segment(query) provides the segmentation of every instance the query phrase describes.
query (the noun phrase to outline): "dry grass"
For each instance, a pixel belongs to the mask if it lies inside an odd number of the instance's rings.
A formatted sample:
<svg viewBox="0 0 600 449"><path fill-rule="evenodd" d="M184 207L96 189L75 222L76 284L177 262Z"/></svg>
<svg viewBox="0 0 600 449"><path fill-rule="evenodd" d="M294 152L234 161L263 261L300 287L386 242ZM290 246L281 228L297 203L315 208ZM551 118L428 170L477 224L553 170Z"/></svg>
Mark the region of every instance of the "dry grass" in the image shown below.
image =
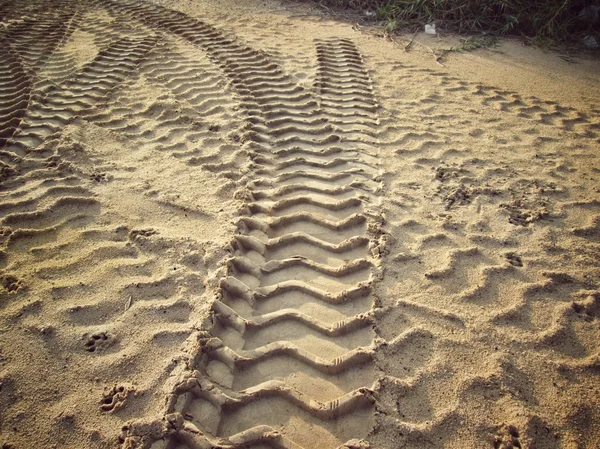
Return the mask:
<svg viewBox="0 0 600 449"><path fill-rule="evenodd" d="M520 35L550 43L564 43L581 41L585 35L600 37L600 20L598 16L600 9L600 3L596 0L321 0L322 4L377 12L378 17L388 22L388 29L413 29L426 23L435 22L446 29L461 33L487 33L495 35Z"/></svg>

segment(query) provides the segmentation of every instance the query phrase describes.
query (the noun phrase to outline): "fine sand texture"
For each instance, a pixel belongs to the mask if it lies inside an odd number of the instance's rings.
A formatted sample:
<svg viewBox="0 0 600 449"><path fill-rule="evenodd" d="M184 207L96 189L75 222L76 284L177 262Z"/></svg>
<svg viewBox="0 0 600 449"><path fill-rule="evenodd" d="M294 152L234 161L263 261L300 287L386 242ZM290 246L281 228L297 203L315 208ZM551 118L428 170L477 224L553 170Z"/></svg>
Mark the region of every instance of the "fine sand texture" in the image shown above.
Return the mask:
<svg viewBox="0 0 600 449"><path fill-rule="evenodd" d="M285 1L0 0L0 443L2 449L269 449L600 449L600 62L581 56L564 58L507 41L492 49L434 57L460 40L426 35L388 37L379 28L324 14L317 6Z"/></svg>

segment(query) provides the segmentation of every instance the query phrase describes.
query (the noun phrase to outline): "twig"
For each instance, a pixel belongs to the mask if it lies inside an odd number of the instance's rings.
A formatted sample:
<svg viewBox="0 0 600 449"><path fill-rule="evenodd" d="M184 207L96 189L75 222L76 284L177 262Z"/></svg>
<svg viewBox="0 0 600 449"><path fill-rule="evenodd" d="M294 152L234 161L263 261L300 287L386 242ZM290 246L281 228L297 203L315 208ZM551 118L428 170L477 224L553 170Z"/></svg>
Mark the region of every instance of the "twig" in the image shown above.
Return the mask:
<svg viewBox="0 0 600 449"><path fill-rule="evenodd" d="M446 67L440 62L441 58L445 55L445 52L444 51L441 55L437 55L433 49L422 43L418 41L415 41L415 42L424 47L430 51L434 57L436 63L443 67Z"/></svg>
<svg viewBox="0 0 600 449"><path fill-rule="evenodd" d="M131 295L128 299L128 300L125 307L125 311L127 311L132 305L132 297Z"/></svg>
<svg viewBox="0 0 600 449"><path fill-rule="evenodd" d="M416 37L418 33L418 31L416 31L412 37L409 43L405 46L404 51L407 52L408 52L410 48L413 44Z"/></svg>

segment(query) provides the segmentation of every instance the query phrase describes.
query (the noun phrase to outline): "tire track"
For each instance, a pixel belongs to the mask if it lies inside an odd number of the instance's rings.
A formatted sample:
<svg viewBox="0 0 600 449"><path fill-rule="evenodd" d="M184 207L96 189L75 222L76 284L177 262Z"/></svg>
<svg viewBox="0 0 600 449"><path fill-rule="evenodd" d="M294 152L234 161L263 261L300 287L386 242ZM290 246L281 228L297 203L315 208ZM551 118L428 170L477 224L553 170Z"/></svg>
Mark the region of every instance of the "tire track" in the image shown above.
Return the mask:
<svg viewBox="0 0 600 449"><path fill-rule="evenodd" d="M223 75L207 60L204 53L187 43L177 43L165 36L161 43L147 55L145 62L140 67L140 79L118 92L108 108L85 117L89 121L118 133L128 141L137 141L140 148L157 149L167 152L190 165L223 161L231 157L232 148L227 135L224 139L220 133L230 130L232 134L241 124L234 111L235 101L225 89ZM151 88L162 93L158 98L149 98L146 90ZM227 127L214 124L227 121ZM214 148L215 152L208 151Z"/></svg>
<svg viewBox="0 0 600 449"><path fill-rule="evenodd" d="M155 43L154 36L142 39L134 39L124 38L110 45L99 53L94 60L85 66L77 73L59 85L51 87L42 93L30 104L18 130L6 144L6 151L22 156L27 153L29 149L37 147L48 136L58 132L75 117L88 111L106 97L121 83L128 77Z"/></svg>
<svg viewBox="0 0 600 449"><path fill-rule="evenodd" d="M11 42L14 49L23 61L25 66L33 73L37 72L54 51L65 43L77 26L76 19L77 14L76 7L72 6L66 8L63 4L58 13L50 14L46 9L40 17L28 18L8 27L6 38Z"/></svg>
<svg viewBox="0 0 600 449"><path fill-rule="evenodd" d="M189 17L184 14L147 3L133 2L114 2L110 0L100 0L99 4L103 5L114 14L129 16L149 27L160 32L165 32L181 38L205 51L210 59L225 72L237 94L248 116L249 132L240 140L243 142L248 140L259 141L266 139L271 135L287 131L283 125L297 117L308 117L317 113L318 104L311 94L298 86L275 64L262 52L253 49L225 36L222 32L207 24ZM278 118L277 126L274 130L269 120Z"/></svg>
<svg viewBox="0 0 600 449"><path fill-rule="evenodd" d="M253 169L244 177L247 202L238 224L239 234L232 240L226 273L218 283L210 321L201 338L195 361L173 391L167 408L169 447L247 447L266 444L275 447L337 447L349 440L351 446L368 435L372 425L373 403L371 366L375 347L371 319L373 284L379 275L377 243L378 235L377 193L379 189L374 148L377 105L373 99L370 81L356 48L348 41L332 40L318 44L320 97L298 86L264 54L236 42L210 26L181 14L149 4L105 1L107 7L112 13L125 14L159 31L176 35L206 51L212 61L222 68L241 100L249 125L243 141L253 162Z"/></svg>
<svg viewBox="0 0 600 449"><path fill-rule="evenodd" d="M64 45L77 26L73 5L68 4L56 10L48 10L41 5L33 14L33 18L22 21L9 22L7 30L1 37L3 45L0 53L4 63L0 96L5 100L1 106L2 122L1 157L10 163L2 163L0 202L1 225L3 230L1 266L13 271L36 265L38 279L49 279L70 268L89 261L110 263L110 259L132 257L131 252L116 246L111 243L77 256L65 264L53 266L54 262L68 254L75 254L87 245L97 243L94 232L84 230L100 215L101 204L86 185L88 175L61 154L71 142L56 137L69 122L96 106L130 75L154 44L154 36L138 39L123 38L109 45L79 71L73 74L60 84L49 82L39 73L47 58ZM12 12L10 8L3 13L10 17Z"/></svg>
<svg viewBox="0 0 600 449"><path fill-rule="evenodd" d="M31 82L18 57L12 49L6 36L1 36L0 41L0 146L1 149L16 131L25 115L29 102L31 94ZM3 175L5 169L3 163Z"/></svg>
<svg viewBox="0 0 600 449"><path fill-rule="evenodd" d="M354 45L348 39L330 39L316 41L318 67L316 84L321 96L321 105L328 115L334 117L334 121L340 125L347 124L353 126L355 130L358 125L374 132L374 128L380 123L372 114L378 110L378 104L374 101L370 77L363 67L361 57Z"/></svg>
<svg viewBox="0 0 600 449"><path fill-rule="evenodd" d="M27 345L14 333L6 338L14 352L34 346L35 360L2 367L2 379L22 394L17 408L8 402L2 424L3 441L18 439L17 446L56 445L78 446L83 439L78 424L58 435L40 430L49 420L48 408L37 415L37 409L23 404L45 402L52 408L74 401L87 408L89 414L120 411L120 420L132 409L133 391L158 389L169 373L173 346L179 347L191 331L188 324L193 308L187 299L203 288L197 274L182 266L181 242L158 236L153 229L134 229L135 218L120 219L102 190L114 177L100 171L117 165L101 158L96 141L71 134L72 129L86 133L85 117L106 107L115 92L127 85L154 47L156 37L143 28L144 36L123 32L120 25L87 19L73 24L74 38L65 27L48 27L71 6L39 3L33 19L18 29L9 24L10 33L0 36L2 62L0 88L1 157L0 194L0 311L4 323L15 323L39 335L37 315L42 316L44 343ZM101 382L82 393L76 384L83 371L113 384L103 394ZM10 425L19 406L30 409L20 430ZM78 374L53 368L52 361L66 357ZM98 44L86 49L82 34L92 37L108 29ZM150 394L138 400L146 412L152 406ZM42 384L22 371L45 373ZM13 4L8 15L32 4ZM54 386L51 400L46 385ZM124 311L122 295L129 299Z"/></svg>
<svg viewBox="0 0 600 449"><path fill-rule="evenodd" d="M208 25L152 5L104 2L112 14L131 16L160 33L174 34L203 51L229 78L246 114L247 130L240 140L253 163L252 170L243 177L247 199L239 224L239 234L232 240L226 275L220 280L209 326L204 333L196 363L172 392L167 413L171 445L184 444L191 448L214 446L245 447L262 443L278 447L336 447L344 443L355 445L371 431L374 400L372 394L374 337L372 329L373 285L379 275L377 244L377 193L379 189L373 113L377 108L360 56L349 40L318 43L320 96L298 86L268 56L230 39ZM151 31L147 37L120 38L101 51L82 70L56 85L49 83L33 100L19 127L7 143L7 153L19 157L40 146L77 116L88 115L92 107L103 102L140 64L157 42ZM18 211L7 216L2 224L24 226L36 235L66 226L58 218L81 206L99 207L74 185L67 193L64 188L31 190L29 199L5 204L5 209ZM207 97L216 85L210 77L200 84L191 82L185 53L180 56L181 66L165 71L166 61L157 58L144 66L149 77L162 78L165 86L181 97L200 115L223 106ZM116 251L112 243L41 269L39 274L50 279L71 271L76 264L110 258L137 259L137 251ZM62 244L34 247L38 257L68 248ZM109 121L103 125L125 132L136 131ZM175 152L179 143L167 136L168 149ZM220 171L220 167L198 160L205 169ZM181 124L164 117L167 129ZM69 201L51 199L70 193ZM88 116L101 125L104 116ZM150 136L150 146L163 137ZM182 153L194 154L186 144ZM50 204L41 212L38 205Z"/></svg>
<svg viewBox="0 0 600 449"><path fill-rule="evenodd" d="M442 98L464 98L468 95L469 101L475 100L485 107L523 119L533 124L538 123L548 127L574 133L580 137L597 139L600 126L597 110L581 111L574 108L564 106L556 102L501 89L491 86L461 80L444 72L407 65L397 65L403 72L398 74L398 79L410 83L413 78L422 79L423 85L434 86L435 92L427 96L424 90L416 91L419 97L411 102L410 107L424 108L423 112L433 119L444 119L446 114L442 114L436 107L436 103Z"/></svg>
<svg viewBox="0 0 600 449"><path fill-rule="evenodd" d="M66 1L46 18L36 12L45 2L29 2L12 8L35 18L11 24L1 52L6 85L0 85L1 145L0 209L0 289L6 299L0 309L11 320L5 336L25 329L32 338L58 339L46 348L69 357L80 378L116 379L94 407L110 413L112 423L136 419L144 427L139 434L133 424L123 446L156 449L303 447L370 447L365 438L378 447L486 444L486 419L508 423L491 438L520 444L555 444L559 429L561 441L587 440L576 419L587 404L575 402L578 392L538 374L524 362L532 355L575 373L572 384L587 386L597 358L587 329L597 322L598 298L587 276L596 254L584 244L598 242L598 204L589 198L567 202L568 190L591 191L569 181L574 155L589 158L585 145L550 130L555 127L597 141L598 122L592 114L412 67L388 78L392 89L403 79L403 92L385 127L381 127L371 81L360 54L349 39L315 40L318 65L313 89L301 87L269 55L251 48L210 25L151 4L111 0L88 2L75 14ZM136 200L151 199L213 224L212 209L187 209L196 198L165 195L165 190L180 183L193 192L216 191L228 208L232 196L243 202L236 232L216 284L199 268L221 257L213 245L189 247L165 236L181 224L190 241L200 219L170 221L167 233L160 220L122 216L109 208L132 203L104 195L137 184ZM89 407L102 385L76 385L63 400L43 390L64 373L45 352L33 357L27 372L49 373L42 383L11 366L1 380L8 396L19 390L48 405L39 412L53 432L41 431L10 402L4 427L11 433L13 414L30 431L14 437L52 446L56 427L70 448L82 434L78 416L94 417ZM389 172L387 220L391 234L399 236L389 267L390 285L379 285L383 237L378 203L381 187L376 150L387 144L403 159L404 176ZM457 217L476 197L495 196L487 205L496 205L506 193L525 195L507 207L508 223L524 226L514 242L486 230L490 211L465 216L467 225L440 213L445 205ZM568 231L542 237L546 257L524 252L524 229L534 232L535 200L547 196L562 207L551 219L564 221ZM177 358L176 350L193 329L206 287L216 297L191 357ZM482 399L517 391L500 410L477 416ZM141 181L145 173L119 177L117 173L141 169L160 169L162 192ZM141 422L163 414L162 404L149 413L159 383L169 394L165 419L160 423ZM86 409L50 422L54 407L83 402L80 397L91 398ZM495 340L457 341L493 328L507 342L499 351ZM515 177L504 191L477 187L501 177ZM478 120L482 104L511 114ZM547 268L546 280L534 282L524 269ZM96 135L70 141L74 129L85 131L89 121ZM488 143L490 136L506 158L502 168ZM130 227L131 222L159 223L157 229ZM215 172L225 179L226 189L214 189ZM567 412L555 407L557 393L567 405ZM521 358L493 358L505 350ZM270 26L250 37L267 38ZM566 147L559 155L553 147L564 140ZM6 352L18 353L7 336ZM538 124L546 125L546 133L536 137ZM269 25L265 17L247 27ZM492 358L485 355L492 342L495 348ZM505 139L508 126L517 139ZM109 154L92 155L99 146ZM57 333L46 323L60 323ZM552 414L569 424L557 425ZM102 137L115 147L104 149ZM206 170L194 172L185 163Z"/></svg>

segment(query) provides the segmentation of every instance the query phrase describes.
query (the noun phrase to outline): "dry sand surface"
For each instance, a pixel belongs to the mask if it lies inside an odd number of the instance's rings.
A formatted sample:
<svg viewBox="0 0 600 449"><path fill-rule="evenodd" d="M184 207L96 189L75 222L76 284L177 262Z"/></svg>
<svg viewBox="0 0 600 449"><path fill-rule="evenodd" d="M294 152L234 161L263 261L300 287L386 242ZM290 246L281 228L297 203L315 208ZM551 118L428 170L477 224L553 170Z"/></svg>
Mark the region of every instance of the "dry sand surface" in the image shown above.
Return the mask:
<svg viewBox="0 0 600 449"><path fill-rule="evenodd" d="M381 37L378 30L327 16L311 5L274 1L181 1L95 0L65 1L3 0L0 4L0 439L3 449L381 448L595 449L600 441L600 62L580 57L571 62L509 40L494 49L448 54L441 67L431 54L458 41L422 35L405 51L409 39Z"/></svg>

